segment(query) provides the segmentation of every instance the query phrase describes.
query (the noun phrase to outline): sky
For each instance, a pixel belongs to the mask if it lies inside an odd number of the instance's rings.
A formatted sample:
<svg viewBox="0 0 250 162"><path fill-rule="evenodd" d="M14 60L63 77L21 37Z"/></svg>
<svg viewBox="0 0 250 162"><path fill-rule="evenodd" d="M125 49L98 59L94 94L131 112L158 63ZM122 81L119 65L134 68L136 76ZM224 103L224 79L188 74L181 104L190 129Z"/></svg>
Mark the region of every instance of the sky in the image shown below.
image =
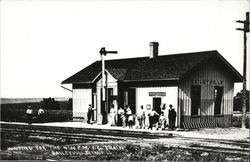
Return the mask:
<svg viewBox="0 0 250 162"><path fill-rule="evenodd" d="M124 0L9 0L1 0L1 96L2 98L57 97L71 97L73 93L61 88L61 82L95 61L100 60L99 50L104 46L108 50L114 50L118 51L118 55L107 55L104 59L114 59L149 56L149 42L154 41L159 42L159 55L163 55L181 53L212 50L218 50L242 75L243 63L243 32L235 30L237 28L243 28L242 24L236 23L236 20L245 20L245 12L250 12L250 0L153 0L136 0L134 1ZM235 93L242 89L242 84L235 84ZM248 57L250 53L249 45L250 35L248 32ZM247 75L247 86L249 90L250 75ZM248 65L250 62L250 56L247 60ZM250 73L249 66L247 74ZM70 88L70 84L65 86Z"/></svg>

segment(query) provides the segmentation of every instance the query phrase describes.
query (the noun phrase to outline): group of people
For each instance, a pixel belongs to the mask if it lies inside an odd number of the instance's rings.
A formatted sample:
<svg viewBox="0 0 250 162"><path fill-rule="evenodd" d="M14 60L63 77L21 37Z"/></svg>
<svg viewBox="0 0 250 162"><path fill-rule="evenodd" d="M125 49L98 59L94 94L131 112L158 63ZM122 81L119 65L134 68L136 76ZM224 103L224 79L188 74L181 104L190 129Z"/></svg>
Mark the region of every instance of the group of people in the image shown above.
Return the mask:
<svg viewBox="0 0 250 162"><path fill-rule="evenodd" d="M116 111L113 104L112 104L110 109L109 118L109 122L111 126L120 126L132 128L132 126L136 123L138 123L137 127L141 129L146 129L144 128L152 129L154 125L155 125L157 129L165 130L164 129L168 128L173 130L175 127L176 116L176 112L172 105L170 103L169 107L169 110L166 110L165 107L166 106L162 107L160 113L156 112L157 111L153 108L150 110L145 110L143 106L143 104L140 108L140 109L136 115L133 114L131 109L127 104L124 109L121 106L116 113ZM137 120L138 122L135 121Z"/></svg>
<svg viewBox="0 0 250 162"><path fill-rule="evenodd" d="M32 109L30 105L29 105L26 111L27 122L28 124L32 124L33 119L34 115L33 109ZM37 117L39 122L43 122L44 118L44 110L40 107L37 112Z"/></svg>
<svg viewBox="0 0 250 162"><path fill-rule="evenodd" d="M120 107L118 110L117 115L118 115L117 120L117 126L121 126L125 127L128 126L129 128L133 128L132 127L134 120L134 116L133 116L131 108L127 105L125 107L125 109L124 109Z"/></svg>
<svg viewBox="0 0 250 162"><path fill-rule="evenodd" d="M146 113L146 109L145 111L142 105L141 108L141 109L138 114L137 119L139 123L139 128L144 128L148 127L148 129L152 129L155 124L156 126L157 131L159 129L163 130L167 128L168 126L168 128L173 130L175 127L176 116L176 112L172 105L170 103L168 113L164 106L162 107L160 111L160 114L156 112L156 111L154 108ZM166 115L168 114L168 116Z"/></svg>

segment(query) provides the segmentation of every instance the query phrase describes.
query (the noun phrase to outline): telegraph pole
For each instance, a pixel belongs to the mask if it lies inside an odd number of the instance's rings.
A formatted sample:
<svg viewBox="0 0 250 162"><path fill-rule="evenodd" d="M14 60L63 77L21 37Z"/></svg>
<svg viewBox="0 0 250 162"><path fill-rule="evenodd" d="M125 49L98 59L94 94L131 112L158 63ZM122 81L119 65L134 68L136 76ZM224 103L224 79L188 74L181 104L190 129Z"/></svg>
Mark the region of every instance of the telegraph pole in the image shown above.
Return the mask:
<svg viewBox="0 0 250 162"><path fill-rule="evenodd" d="M102 113L102 122L103 124L107 124L107 110L108 106L107 99L107 79L105 75L105 66L104 55L105 57L108 53L111 54L116 54L119 52L115 51L106 51L105 47L103 47L99 52L101 56L102 66L102 74L101 91L101 110L104 110L100 113Z"/></svg>
<svg viewBox="0 0 250 162"><path fill-rule="evenodd" d="M239 20L235 21L238 23L242 23L244 24L244 28L242 29L243 28L238 28L235 30L239 30L244 32L244 47L243 64L243 94L242 99L243 97L242 108L242 128L246 128L246 122L245 124L246 116L246 68L247 52L247 32L249 32L249 12L246 12L246 20L243 21Z"/></svg>

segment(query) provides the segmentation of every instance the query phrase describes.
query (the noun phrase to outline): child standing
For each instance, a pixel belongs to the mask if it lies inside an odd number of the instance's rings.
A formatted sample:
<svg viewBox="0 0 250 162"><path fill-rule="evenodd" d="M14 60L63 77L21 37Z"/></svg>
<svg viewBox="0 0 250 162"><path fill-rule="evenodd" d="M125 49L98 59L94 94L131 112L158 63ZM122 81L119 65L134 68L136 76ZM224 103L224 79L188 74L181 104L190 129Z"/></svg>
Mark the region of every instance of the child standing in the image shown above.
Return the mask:
<svg viewBox="0 0 250 162"><path fill-rule="evenodd" d="M133 122L133 115L129 115L128 120L128 124L129 128L132 128Z"/></svg>

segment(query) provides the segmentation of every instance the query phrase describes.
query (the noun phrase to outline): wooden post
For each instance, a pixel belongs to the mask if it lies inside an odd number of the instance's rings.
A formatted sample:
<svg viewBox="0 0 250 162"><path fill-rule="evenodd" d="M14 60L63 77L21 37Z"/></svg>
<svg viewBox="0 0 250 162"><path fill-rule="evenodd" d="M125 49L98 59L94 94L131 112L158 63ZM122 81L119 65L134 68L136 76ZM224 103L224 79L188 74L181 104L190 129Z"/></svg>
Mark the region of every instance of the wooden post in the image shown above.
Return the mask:
<svg viewBox="0 0 250 162"><path fill-rule="evenodd" d="M106 57L107 53L113 54L117 54L117 51L106 51L104 46L99 52L101 56L102 66L102 74L101 91L101 107L104 107L104 111L102 113L103 117L102 115L102 121L103 119L102 123L105 124L107 124L107 110L108 106L107 97L107 76L105 74L105 62L104 57L105 55Z"/></svg>
<svg viewBox="0 0 250 162"><path fill-rule="evenodd" d="M243 94L242 99L243 97L242 106L242 128L246 128L246 121L245 123L246 119L246 46L247 38L245 30L244 33L244 55L243 62L244 60L243 67Z"/></svg>
<svg viewBox="0 0 250 162"><path fill-rule="evenodd" d="M247 64L246 66L247 54L247 37L246 33L249 32L249 12L246 12L246 19L245 21L241 21L239 20L235 22L239 23L243 23L244 25L244 29L238 28L235 30L239 30L244 32L244 36L243 40L244 39L243 60L243 92L242 101L243 99L242 104L242 128L246 128L246 122L245 124L246 118L246 70Z"/></svg>

